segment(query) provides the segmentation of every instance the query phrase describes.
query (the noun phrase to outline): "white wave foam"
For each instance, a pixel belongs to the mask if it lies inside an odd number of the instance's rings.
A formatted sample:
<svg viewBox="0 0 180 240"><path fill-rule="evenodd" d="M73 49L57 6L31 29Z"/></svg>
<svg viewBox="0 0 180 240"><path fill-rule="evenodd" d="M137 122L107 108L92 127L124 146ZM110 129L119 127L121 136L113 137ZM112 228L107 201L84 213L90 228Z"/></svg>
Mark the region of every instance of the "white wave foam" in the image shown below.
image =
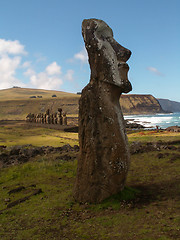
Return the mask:
<svg viewBox="0 0 180 240"><path fill-rule="evenodd" d="M151 116L147 115L149 116L142 115L144 116L139 116L135 115L137 116L133 115L135 116L125 116L125 119L132 119L128 122L132 122L130 123L136 122L146 127L154 126L163 124L164 123L170 123L173 117L172 116L168 116L160 115L162 116L156 115Z"/></svg>

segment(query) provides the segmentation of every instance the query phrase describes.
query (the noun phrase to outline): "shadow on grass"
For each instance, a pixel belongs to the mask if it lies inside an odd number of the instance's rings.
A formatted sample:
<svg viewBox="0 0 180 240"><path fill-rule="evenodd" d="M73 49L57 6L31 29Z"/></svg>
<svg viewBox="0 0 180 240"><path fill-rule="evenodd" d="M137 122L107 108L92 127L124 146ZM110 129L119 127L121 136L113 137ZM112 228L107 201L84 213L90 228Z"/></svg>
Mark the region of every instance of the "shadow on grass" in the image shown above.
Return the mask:
<svg viewBox="0 0 180 240"><path fill-rule="evenodd" d="M91 205L92 209L97 210L112 208L112 209L117 210L121 207L122 207L123 204L127 204L131 202L135 201L135 200L140 193L140 192L141 191L136 188L129 187L125 187L122 191L118 193L111 196L100 203L98 204L93 204Z"/></svg>
<svg viewBox="0 0 180 240"><path fill-rule="evenodd" d="M171 181L166 180L159 183L145 184L140 185L135 185L131 186L132 188L138 190L136 191L140 191L136 194L136 198L134 198L133 203L134 207L140 207L148 205L154 202L158 203L158 202L170 199L175 199L180 200L180 190L179 188L180 184L180 180L179 180L176 178L172 179L171 180Z"/></svg>
<svg viewBox="0 0 180 240"><path fill-rule="evenodd" d="M159 183L145 184L138 184L133 185L130 187L125 187L123 191L122 191L117 194L115 194L105 200L99 204L92 204L91 207L92 209L97 210L112 208L113 210L117 210L121 208L122 207L137 208L141 208L148 205L152 203L159 204L157 203L162 201L170 199L180 200L180 190L178 186L180 185L180 181L176 178L175 179L171 179L171 181L163 181Z"/></svg>

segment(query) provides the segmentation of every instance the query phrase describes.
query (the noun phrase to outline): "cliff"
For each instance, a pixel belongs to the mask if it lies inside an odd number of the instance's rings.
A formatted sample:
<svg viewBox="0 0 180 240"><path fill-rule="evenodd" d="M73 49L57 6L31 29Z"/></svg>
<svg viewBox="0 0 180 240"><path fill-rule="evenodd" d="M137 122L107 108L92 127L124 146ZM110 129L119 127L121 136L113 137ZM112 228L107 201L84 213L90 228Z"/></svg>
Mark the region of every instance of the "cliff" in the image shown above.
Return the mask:
<svg viewBox="0 0 180 240"><path fill-rule="evenodd" d="M166 99L158 99L159 102L163 110L167 112L180 112L180 102L173 101Z"/></svg>
<svg viewBox="0 0 180 240"><path fill-rule="evenodd" d="M164 112L161 106L156 98L151 95L143 95L133 94L129 94L127 95L122 95L120 99L120 101L123 113L127 115L128 114L149 114L162 113Z"/></svg>

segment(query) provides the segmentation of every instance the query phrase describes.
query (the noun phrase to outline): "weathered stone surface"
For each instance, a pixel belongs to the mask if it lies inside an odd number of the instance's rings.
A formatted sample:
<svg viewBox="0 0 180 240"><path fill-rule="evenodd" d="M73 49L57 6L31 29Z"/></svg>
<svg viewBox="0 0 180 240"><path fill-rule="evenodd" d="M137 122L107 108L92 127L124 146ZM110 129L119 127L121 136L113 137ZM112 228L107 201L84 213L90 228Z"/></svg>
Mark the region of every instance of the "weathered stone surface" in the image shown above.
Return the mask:
<svg viewBox="0 0 180 240"><path fill-rule="evenodd" d="M79 133L80 155L78 161L77 175L74 190L74 198L80 202L100 202L104 199L122 190L124 186L130 162L128 145L122 112L120 107L119 100L121 94L129 92L132 88L127 76L129 68L126 62L129 58L131 54L130 50L123 47L114 40L112 30L104 21L95 19L83 20L82 27L82 32L86 48L88 53L91 72L91 76L90 83L83 89L79 104Z"/></svg>

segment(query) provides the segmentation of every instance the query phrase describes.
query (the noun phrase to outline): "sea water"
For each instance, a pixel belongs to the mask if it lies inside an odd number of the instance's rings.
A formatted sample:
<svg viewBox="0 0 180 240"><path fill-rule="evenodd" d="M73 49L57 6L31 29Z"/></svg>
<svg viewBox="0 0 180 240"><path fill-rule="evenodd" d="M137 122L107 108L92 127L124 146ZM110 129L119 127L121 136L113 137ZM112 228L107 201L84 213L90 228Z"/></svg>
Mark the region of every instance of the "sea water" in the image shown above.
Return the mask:
<svg viewBox="0 0 180 240"><path fill-rule="evenodd" d="M151 128L151 127L154 128L157 126L158 126L163 129L164 129L171 126L180 126L180 112L176 113L163 114L147 115L130 115L126 116L125 114L124 118L127 119L131 123L135 122L144 126L144 127Z"/></svg>

